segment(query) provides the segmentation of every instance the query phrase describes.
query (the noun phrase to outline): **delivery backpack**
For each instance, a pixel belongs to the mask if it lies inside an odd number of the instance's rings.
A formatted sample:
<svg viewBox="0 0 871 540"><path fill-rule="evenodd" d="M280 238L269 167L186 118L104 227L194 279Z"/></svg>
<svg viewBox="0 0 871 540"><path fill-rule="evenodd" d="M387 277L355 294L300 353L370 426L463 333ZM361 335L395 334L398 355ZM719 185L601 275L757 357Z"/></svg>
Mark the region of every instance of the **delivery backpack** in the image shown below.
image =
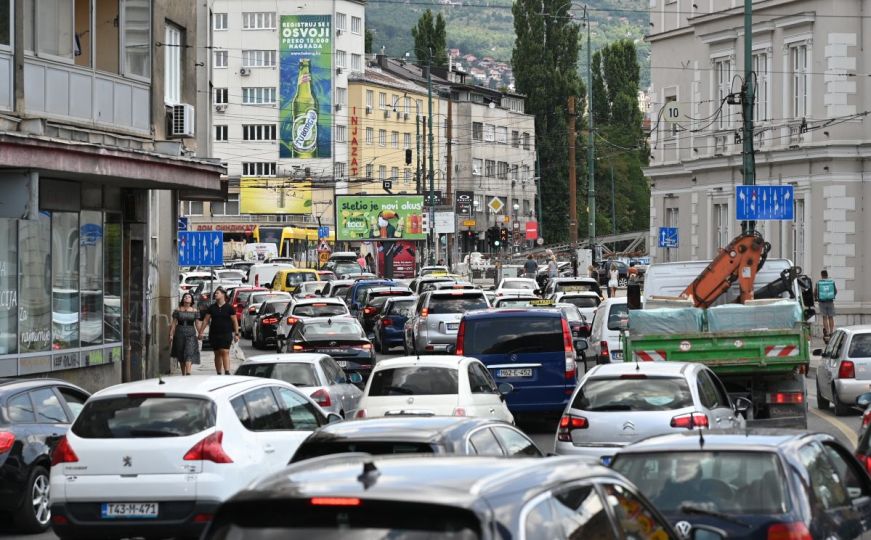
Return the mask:
<svg viewBox="0 0 871 540"><path fill-rule="evenodd" d="M834 301L836 293L834 280L827 279L823 279L818 282L818 297L819 301Z"/></svg>

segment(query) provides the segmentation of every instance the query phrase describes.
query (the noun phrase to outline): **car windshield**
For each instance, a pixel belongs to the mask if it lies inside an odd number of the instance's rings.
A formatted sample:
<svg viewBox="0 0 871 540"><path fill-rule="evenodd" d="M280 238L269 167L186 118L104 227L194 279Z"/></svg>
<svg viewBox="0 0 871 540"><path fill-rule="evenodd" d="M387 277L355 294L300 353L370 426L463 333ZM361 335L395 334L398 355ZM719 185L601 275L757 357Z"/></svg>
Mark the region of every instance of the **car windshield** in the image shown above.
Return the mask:
<svg viewBox="0 0 871 540"><path fill-rule="evenodd" d="M352 452L362 452L374 455L407 454L431 454L436 452L436 446L430 443L418 442L392 441L393 440L382 441L372 440L368 437L361 440L319 441L302 444L292 458L292 463L320 456Z"/></svg>
<svg viewBox="0 0 871 540"><path fill-rule="evenodd" d="M611 304L610 311L608 317L608 330L622 330L627 327L629 315L628 304Z"/></svg>
<svg viewBox="0 0 871 540"><path fill-rule="evenodd" d="M855 334L852 338L848 353L848 357L853 358L864 358L871 357L871 333L867 333L865 334Z"/></svg>
<svg viewBox="0 0 871 540"><path fill-rule="evenodd" d="M761 514L770 515L780 515L789 511L789 501L785 484L785 477L777 455L772 452L712 451L673 452L665 453L635 454L617 455L612 467L624 475L638 487L658 509L666 513L677 512L683 504L698 505L728 514L747 515Z"/></svg>
<svg viewBox="0 0 871 540"><path fill-rule="evenodd" d="M347 314L347 310L346 306L333 303L322 302L317 303L296 305L293 309L292 314L301 317L323 317L344 315Z"/></svg>
<svg viewBox="0 0 871 540"><path fill-rule="evenodd" d="M534 299L514 298L504 298L496 300L497 306L501 308L508 307L530 307Z"/></svg>
<svg viewBox="0 0 871 540"><path fill-rule="evenodd" d="M378 308L382 308L390 296L374 296L376 297L371 297L367 304L367 306Z"/></svg>
<svg viewBox="0 0 871 540"><path fill-rule="evenodd" d="M327 267L327 269L331 270L338 275L346 274L357 273L361 272L361 268L359 264L355 262L347 261L340 261L342 262L337 262Z"/></svg>
<svg viewBox="0 0 871 540"><path fill-rule="evenodd" d="M286 275L286 286L293 286L305 282L313 281L317 281L317 277L315 273L311 272L291 272Z"/></svg>
<svg viewBox="0 0 871 540"><path fill-rule="evenodd" d="M338 340L347 339L363 339L363 335L362 330L356 322L352 320L339 321L335 319L331 324L326 322L321 322L306 324L302 330L302 334L307 340L316 339L334 339Z"/></svg>
<svg viewBox="0 0 871 540"><path fill-rule="evenodd" d="M241 375L276 379L284 381L294 385L303 387L320 386L315 370L314 365L303 363L291 363L265 364L244 364L238 368L236 375Z"/></svg>
<svg viewBox="0 0 871 540"><path fill-rule="evenodd" d="M283 313L290 301L275 301L266 303L262 313Z"/></svg>
<svg viewBox="0 0 871 540"><path fill-rule="evenodd" d="M559 308L566 317L568 321L573 322L578 322L582 321L582 317L577 307L573 306L560 306Z"/></svg>
<svg viewBox="0 0 871 540"><path fill-rule="evenodd" d="M327 285L326 281L308 281L299 285L299 292L310 293L320 291Z"/></svg>
<svg viewBox="0 0 871 540"><path fill-rule="evenodd" d="M346 292L350 287L350 285L339 285L332 288L330 292L330 296L337 297L341 297L345 296Z"/></svg>
<svg viewBox="0 0 871 540"><path fill-rule="evenodd" d="M251 296L256 291L240 291L236 293L236 301L241 304L246 304Z"/></svg>
<svg viewBox="0 0 871 540"><path fill-rule="evenodd" d="M419 293L426 292L430 290L434 290L439 283L455 283L455 280L448 278L444 279L420 282L419 286Z"/></svg>
<svg viewBox="0 0 871 540"><path fill-rule="evenodd" d="M569 296L567 297L562 297L560 300L561 303L569 303L579 308L596 308L599 304L599 299L596 297L573 297Z"/></svg>
<svg viewBox="0 0 871 540"><path fill-rule="evenodd" d="M372 288L379 287L389 286L389 284L380 283L374 284L363 284L358 286L355 292L355 302L362 302L364 299L368 290Z"/></svg>
<svg viewBox="0 0 871 540"><path fill-rule="evenodd" d="M438 314L444 314L463 313L474 310L485 309L489 307L485 298L481 293L472 294L452 293L449 295L435 295L430 298L427 306L429 314L433 315Z"/></svg>
<svg viewBox="0 0 871 540"><path fill-rule="evenodd" d="M534 290L537 288L535 284L530 282L522 281L507 281L502 284L502 289L511 289Z"/></svg>
<svg viewBox="0 0 871 540"><path fill-rule="evenodd" d="M373 373L368 394L370 396L435 395L458 395L458 370L443 367L415 366L380 370Z"/></svg>
<svg viewBox="0 0 871 540"><path fill-rule="evenodd" d="M135 394L124 396L89 400L77 418L71 429L76 436L89 439L140 438L175 437L190 436L215 426L215 404L209 400L189 397L170 397L146 394L139 396Z"/></svg>
<svg viewBox="0 0 871 540"><path fill-rule="evenodd" d="M394 315L406 317L411 317L413 310L414 305L414 301L405 301L401 302L393 302L388 312L390 315Z"/></svg>
<svg viewBox="0 0 871 540"><path fill-rule="evenodd" d="M475 357L479 355L552 352L564 352L564 339L561 318L556 316L536 317L504 317L482 318L467 319L465 323L464 354Z"/></svg>
<svg viewBox="0 0 871 540"><path fill-rule="evenodd" d="M598 378L588 379L576 394L571 407L580 410L593 412L600 411L658 411L673 410L692 406L693 402L689 387L684 377L655 378L635 378L634 372L630 377Z"/></svg>
<svg viewBox="0 0 871 540"><path fill-rule="evenodd" d="M273 299L284 298L288 298L288 295L284 294L268 293L256 293L251 295L250 302L252 304L259 304L268 300Z"/></svg>

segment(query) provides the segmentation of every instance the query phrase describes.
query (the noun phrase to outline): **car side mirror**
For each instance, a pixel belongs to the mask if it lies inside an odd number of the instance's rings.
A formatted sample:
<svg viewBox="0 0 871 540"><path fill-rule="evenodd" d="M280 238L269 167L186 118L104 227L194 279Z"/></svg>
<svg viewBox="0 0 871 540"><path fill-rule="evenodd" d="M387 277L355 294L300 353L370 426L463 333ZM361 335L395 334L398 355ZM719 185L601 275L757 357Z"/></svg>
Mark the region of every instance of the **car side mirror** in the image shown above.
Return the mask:
<svg viewBox="0 0 871 540"><path fill-rule="evenodd" d="M341 422L344 420L341 416L335 413L330 413L328 414L327 415L327 424L332 424L336 423Z"/></svg>
<svg viewBox="0 0 871 540"><path fill-rule="evenodd" d="M871 392L867 392L860 395L857 400L857 404L862 407L867 408L871 403Z"/></svg>
<svg viewBox="0 0 871 540"><path fill-rule="evenodd" d="M503 383L498 383L497 387L500 395L505 396L515 391L514 385L507 383L501 382Z"/></svg>
<svg viewBox="0 0 871 540"><path fill-rule="evenodd" d="M823 349L821 348L816 348L812 350L812 354L815 356L822 356L823 354Z"/></svg>
<svg viewBox="0 0 871 540"><path fill-rule="evenodd" d="M272 283L266 283L262 285L265 288L271 290L273 288Z"/></svg>
<svg viewBox="0 0 871 540"><path fill-rule="evenodd" d="M589 346L588 341L585 339L579 339L574 341L574 347L577 352L581 352L587 350Z"/></svg>
<svg viewBox="0 0 871 540"><path fill-rule="evenodd" d="M352 372L348 377L348 380L353 384L359 384L363 382L363 378L361 374L356 372Z"/></svg>

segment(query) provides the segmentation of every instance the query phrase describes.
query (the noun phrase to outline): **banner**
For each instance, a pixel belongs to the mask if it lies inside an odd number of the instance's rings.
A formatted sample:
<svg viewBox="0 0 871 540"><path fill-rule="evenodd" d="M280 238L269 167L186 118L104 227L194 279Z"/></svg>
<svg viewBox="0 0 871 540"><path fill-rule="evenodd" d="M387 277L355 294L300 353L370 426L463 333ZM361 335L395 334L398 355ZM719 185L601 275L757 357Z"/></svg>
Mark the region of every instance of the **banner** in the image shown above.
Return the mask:
<svg viewBox="0 0 871 540"><path fill-rule="evenodd" d="M299 182L284 178L252 178L242 177L240 181L240 214L310 214L312 210L311 182Z"/></svg>
<svg viewBox="0 0 871 540"><path fill-rule="evenodd" d="M406 241L399 241L395 242L379 242L377 247L378 253L378 262L381 277L399 279L414 278L416 274L416 246L414 242Z"/></svg>
<svg viewBox="0 0 871 540"><path fill-rule="evenodd" d="M338 195L335 202L336 220L336 241L355 241L375 239L394 240L423 240L427 237L423 230L423 195L379 195L375 196L359 195Z"/></svg>
<svg viewBox="0 0 871 540"><path fill-rule="evenodd" d="M279 52L280 70L280 158L310 159L331 157L332 95L332 27L330 15L281 15Z"/></svg>

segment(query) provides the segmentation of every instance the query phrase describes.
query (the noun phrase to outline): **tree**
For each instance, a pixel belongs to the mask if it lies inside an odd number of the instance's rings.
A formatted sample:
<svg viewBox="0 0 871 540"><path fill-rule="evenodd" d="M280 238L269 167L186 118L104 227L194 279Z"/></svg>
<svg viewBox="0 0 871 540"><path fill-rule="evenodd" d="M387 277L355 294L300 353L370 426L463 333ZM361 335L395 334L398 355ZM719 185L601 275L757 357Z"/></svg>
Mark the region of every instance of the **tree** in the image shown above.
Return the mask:
<svg viewBox="0 0 871 540"><path fill-rule="evenodd" d="M430 59L430 50L432 53L432 66L443 67L448 66L446 27L445 19L440 12L434 18L432 10L428 9L420 17L416 26L410 30L414 39L414 48L417 61L420 65L426 64Z"/></svg>
<svg viewBox="0 0 871 540"><path fill-rule="evenodd" d="M564 0L516 0L512 7L516 38L512 56L512 65L517 91L527 96L526 111L535 116L536 145L540 170L539 188L542 199L542 216L543 230L547 243L565 241L569 238L568 223L568 158L566 124L566 109L569 96L583 97L584 90L576 69L579 51L579 26L571 21L571 3ZM577 99L576 110L585 110L582 99Z"/></svg>
<svg viewBox="0 0 871 540"><path fill-rule="evenodd" d="M374 37L372 30L366 28L365 33L365 38L364 50L366 54L372 54L372 48Z"/></svg>

